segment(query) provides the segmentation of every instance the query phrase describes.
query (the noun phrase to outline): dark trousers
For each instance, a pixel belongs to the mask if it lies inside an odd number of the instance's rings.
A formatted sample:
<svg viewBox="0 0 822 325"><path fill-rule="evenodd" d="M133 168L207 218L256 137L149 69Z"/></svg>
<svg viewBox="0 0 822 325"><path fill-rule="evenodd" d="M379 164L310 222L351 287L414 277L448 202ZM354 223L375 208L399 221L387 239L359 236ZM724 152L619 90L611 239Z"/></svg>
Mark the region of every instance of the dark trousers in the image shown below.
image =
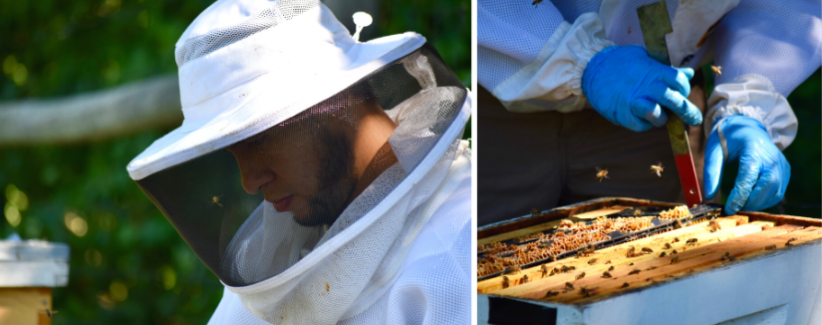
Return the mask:
<svg viewBox="0 0 822 325"><path fill-rule="evenodd" d="M478 158L478 226L528 214L534 208L542 210L600 197L629 197L674 202L685 202L682 192L666 127L662 127L639 133L614 125L589 108L573 113L546 112L532 113L512 113L507 111L498 100L481 86L478 91L477 138L475 142ZM701 187L705 141L702 126L690 127L689 136ZM689 99L705 113L704 77L699 70L692 80L692 90ZM660 178L650 170L650 166L661 162L665 169ZM597 167L608 170L608 178L601 181L596 177Z"/></svg>

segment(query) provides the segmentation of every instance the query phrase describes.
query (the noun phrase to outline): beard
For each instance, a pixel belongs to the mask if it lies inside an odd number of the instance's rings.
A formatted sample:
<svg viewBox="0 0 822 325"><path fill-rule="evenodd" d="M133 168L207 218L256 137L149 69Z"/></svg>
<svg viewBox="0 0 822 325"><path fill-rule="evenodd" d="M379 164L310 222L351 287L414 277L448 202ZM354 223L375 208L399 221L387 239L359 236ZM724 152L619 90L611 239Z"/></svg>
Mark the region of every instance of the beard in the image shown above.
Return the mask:
<svg viewBox="0 0 822 325"><path fill-rule="evenodd" d="M351 202L357 183L356 171L354 165L354 156L352 138L347 132L336 132L326 129L322 129L317 132L318 148L317 153L319 161L326 162L317 172L321 190L315 195L308 199L308 206L305 216L301 217L294 216L295 221L302 226L317 226L325 224L330 225L334 223Z"/></svg>

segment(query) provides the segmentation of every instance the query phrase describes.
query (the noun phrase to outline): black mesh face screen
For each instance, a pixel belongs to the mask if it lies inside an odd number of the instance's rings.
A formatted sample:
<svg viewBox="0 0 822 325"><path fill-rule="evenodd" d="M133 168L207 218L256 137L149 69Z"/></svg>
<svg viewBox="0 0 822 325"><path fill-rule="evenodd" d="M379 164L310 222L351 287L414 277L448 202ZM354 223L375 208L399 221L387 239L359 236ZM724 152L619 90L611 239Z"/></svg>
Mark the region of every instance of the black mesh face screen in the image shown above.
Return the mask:
<svg viewBox="0 0 822 325"><path fill-rule="evenodd" d="M386 196L402 177L387 183L363 183L362 179L381 179L381 171L395 167L403 176L413 171L457 117L468 92L432 48L427 45L406 57L388 65L335 95L282 122L273 123L263 131L227 146L137 180L138 185L163 213L203 262L227 285L244 286L256 283L281 273L338 232L356 222L358 216L348 216L342 225L339 217L354 206L364 213ZM369 162L359 164L357 142L369 140L369 134L362 132L377 116L393 124L394 131ZM369 199L364 199L355 193L366 193Z"/></svg>
<svg viewBox="0 0 822 325"><path fill-rule="evenodd" d="M219 150L195 160L164 170L138 182L141 188L168 219L188 244L206 265L213 271L217 269L221 256L232 236L245 220L263 201L261 194L250 195L243 190L237 164L232 154L225 150Z"/></svg>

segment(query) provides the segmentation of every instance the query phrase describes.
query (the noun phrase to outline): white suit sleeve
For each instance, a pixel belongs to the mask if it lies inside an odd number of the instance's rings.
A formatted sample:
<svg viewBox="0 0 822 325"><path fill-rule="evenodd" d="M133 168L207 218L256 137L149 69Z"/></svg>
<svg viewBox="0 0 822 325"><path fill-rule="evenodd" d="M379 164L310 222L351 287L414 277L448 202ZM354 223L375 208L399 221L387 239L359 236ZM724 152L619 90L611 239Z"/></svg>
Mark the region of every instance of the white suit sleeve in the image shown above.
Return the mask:
<svg viewBox="0 0 822 325"><path fill-rule="evenodd" d="M581 109L585 101L582 97L581 84L582 73L592 57L601 50L614 44L605 38L605 29L599 16L594 13L582 14L573 24L567 23L553 4L546 0L534 6L528 1L482 1L478 3L478 82L502 102L509 111L525 112L552 110L572 111Z"/></svg>
<svg viewBox="0 0 822 325"><path fill-rule="evenodd" d="M722 118L733 115L743 115L757 119L765 125L773 142L783 151L792 142L796 135L798 122L786 98L794 89L820 67L822 60L820 45L822 41L822 21L820 17L821 6L819 1L774 2L767 0L743 0L718 23L712 37L715 65L721 66L721 75L716 77L716 87L708 101L709 109L705 120L711 127Z"/></svg>

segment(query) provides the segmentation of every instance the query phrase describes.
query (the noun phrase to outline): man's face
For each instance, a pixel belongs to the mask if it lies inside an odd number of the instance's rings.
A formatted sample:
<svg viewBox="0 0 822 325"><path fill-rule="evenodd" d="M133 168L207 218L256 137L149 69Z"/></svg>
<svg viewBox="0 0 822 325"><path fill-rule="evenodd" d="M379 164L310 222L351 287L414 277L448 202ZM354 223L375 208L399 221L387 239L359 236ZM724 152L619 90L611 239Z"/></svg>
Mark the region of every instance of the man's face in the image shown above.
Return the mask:
<svg viewBox="0 0 822 325"><path fill-rule="evenodd" d="M304 226L314 226L333 223L350 201L356 182L353 167L353 154L351 146L351 126L343 122L326 119L315 119L310 117L294 123L277 126L233 145L227 148L237 160L242 176L242 184L246 192L253 194L262 192L266 201L272 204L278 212L292 211L295 221Z"/></svg>

